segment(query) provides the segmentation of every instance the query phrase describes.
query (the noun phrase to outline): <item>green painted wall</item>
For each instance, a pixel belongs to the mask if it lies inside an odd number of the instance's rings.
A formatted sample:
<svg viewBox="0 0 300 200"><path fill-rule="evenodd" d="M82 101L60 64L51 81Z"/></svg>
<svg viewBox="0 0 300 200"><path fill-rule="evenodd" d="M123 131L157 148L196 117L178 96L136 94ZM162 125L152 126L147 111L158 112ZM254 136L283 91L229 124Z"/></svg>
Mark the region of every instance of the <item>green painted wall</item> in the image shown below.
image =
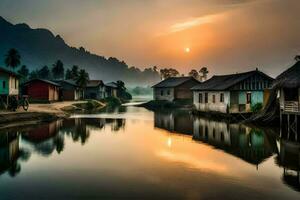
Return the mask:
<svg viewBox="0 0 300 200"><path fill-rule="evenodd" d="M263 103L263 91L252 91L251 94L251 105L254 105L258 103Z"/></svg>
<svg viewBox="0 0 300 200"><path fill-rule="evenodd" d="M239 93L239 104L246 104L246 92L242 91L240 92Z"/></svg>
<svg viewBox="0 0 300 200"><path fill-rule="evenodd" d="M9 93L9 75L4 73L1 73L0 71L0 94L3 95L3 94L6 95ZM3 88L3 82L5 82L5 88Z"/></svg>
<svg viewBox="0 0 300 200"><path fill-rule="evenodd" d="M255 105L257 103L263 103L263 91L251 91L251 105ZM245 91L241 91L240 93L239 91L239 104L246 104L246 93Z"/></svg>

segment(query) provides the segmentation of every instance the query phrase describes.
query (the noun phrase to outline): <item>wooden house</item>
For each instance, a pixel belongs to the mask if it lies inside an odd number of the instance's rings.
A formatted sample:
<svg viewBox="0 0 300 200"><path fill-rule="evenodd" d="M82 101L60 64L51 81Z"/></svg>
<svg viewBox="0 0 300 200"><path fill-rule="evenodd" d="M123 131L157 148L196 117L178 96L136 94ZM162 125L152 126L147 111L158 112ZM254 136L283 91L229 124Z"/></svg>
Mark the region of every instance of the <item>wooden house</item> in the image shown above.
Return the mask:
<svg viewBox="0 0 300 200"><path fill-rule="evenodd" d="M105 89L103 81L99 80L90 80L87 85L84 92L84 95L86 99L103 99L105 96Z"/></svg>
<svg viewBox="0 0 300 200"><path fill-rule="evenodd" d="M154 100L163 100L170 101L186 99L192 99L193 95L191 88L201 83L197 80L192 77L172 77L164 80L153 86L152 85L153 90Z"/></svg>
<svg viewBox="0 0 300 200"><path fill-rule="evenodd" d="M264 101L264 90L272 86L273 78L256 69L256 70L243 73L232 74L228 75L214 76L210 79L192 88L193 94L193 101L195 106L198 111L205 112L237 113L244 113L251 112L254 105L259 104L263 105Z"/></svg>
<svg viewBox="0 0 300 200"><path fill-rule="evenodd" d="M58 101L59 99L59 95L60 85L57 83L52 81L41 79L33 79L25 83L24 84L24 93L29 96L29 99L33 101L38 101L49 102Z"/></svg>
<svg viewBox="0 0 300 200"><path fill-rule="evenodd" d="M113 82L109 82L111 83L106 83L105 86L105 97L117 97L118 95L118 87L117 83Z"/></svg>
<svg viewBox="0 0 300 200"><path fill-rule="evenodd" d="M276 92L272 95L278 97L279 101L280 109L280 113L281 127L283 132L290 134L295 133L297 138L297 131L299 135L300 129L298 128L300 121L300 116L299 118L300 112L300 60L291 67L278 76L274 82L272 90Z"/></svg>
<svg viewBox="0 0 300 200"><path fill-rule="evenodd" d="M0 67L0 95L18 95L19 93L19 81L20 75L8 69Z"/></svg>
<svg viewBox="0 0 300 200"><path fill-rule="evenodd" d="M61 80L59 81L54 81L57 82L61 86L60 91L60 99L66 101L70 101L79 100L84 98L84 90L79 87L76 83L75 81L69 80Z"/></svg>

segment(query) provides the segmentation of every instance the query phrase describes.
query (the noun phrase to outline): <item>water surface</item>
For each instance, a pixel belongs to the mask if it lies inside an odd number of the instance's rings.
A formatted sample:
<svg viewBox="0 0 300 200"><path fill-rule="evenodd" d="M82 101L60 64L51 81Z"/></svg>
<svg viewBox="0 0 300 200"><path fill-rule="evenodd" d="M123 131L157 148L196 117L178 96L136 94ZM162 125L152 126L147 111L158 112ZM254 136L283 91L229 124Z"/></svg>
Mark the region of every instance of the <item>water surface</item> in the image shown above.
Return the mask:
<svg viewBox="0 0 300 200"><path fill-rule="evenodd" d="M231 124L191 116L188 112L176 112L162 111L154 113L143 108L128 106L106 113L91 115L75 115L69 119L56 121L52 123L20 128L15 128L0 130L0 191L1 199L28 199L32 197L36 199L96 199L100 198L111 199L123 198L128 199L275 199L300 199L299 169L300 163L299 143L293 138L280 138L276 131L262 129L236 124Z"/></svg>

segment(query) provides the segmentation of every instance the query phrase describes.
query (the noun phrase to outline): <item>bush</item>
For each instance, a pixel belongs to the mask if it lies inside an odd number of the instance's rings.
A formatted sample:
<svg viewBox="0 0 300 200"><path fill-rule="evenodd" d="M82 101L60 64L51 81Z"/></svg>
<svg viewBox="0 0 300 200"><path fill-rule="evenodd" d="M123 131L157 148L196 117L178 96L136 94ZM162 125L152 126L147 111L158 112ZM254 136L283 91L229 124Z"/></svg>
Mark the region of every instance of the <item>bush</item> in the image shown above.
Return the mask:
<svg viewBox="0 0 300 200"><path fill-rule="evenodd" d="M113 107L120 106L122 103L119 98L112 97L108 97L104 99L104 103L106 103L108 107Z"/></svg>
<svg viewBox="0 0 300 200"><path fill-rule="evenodd" d="M251 106L251 111L255 113L259 112L259 110L260 112L263 107L262 103L257 103Z"/></svg>

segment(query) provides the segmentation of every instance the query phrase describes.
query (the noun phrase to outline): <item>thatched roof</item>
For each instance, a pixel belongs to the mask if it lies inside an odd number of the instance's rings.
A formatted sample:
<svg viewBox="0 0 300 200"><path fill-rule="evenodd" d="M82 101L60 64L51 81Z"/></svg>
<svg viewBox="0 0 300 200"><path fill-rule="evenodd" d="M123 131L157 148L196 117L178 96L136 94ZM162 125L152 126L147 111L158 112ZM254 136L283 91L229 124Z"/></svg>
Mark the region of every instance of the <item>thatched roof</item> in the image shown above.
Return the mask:
<svg viewBox="0 0 300 200"><path fill-rule="evenodd" d="M279 75L274 82L272 89L273 87L273 89L285 87L283 88L299 88L300 86L300 61L297 61L294 65Z"/></svg>

